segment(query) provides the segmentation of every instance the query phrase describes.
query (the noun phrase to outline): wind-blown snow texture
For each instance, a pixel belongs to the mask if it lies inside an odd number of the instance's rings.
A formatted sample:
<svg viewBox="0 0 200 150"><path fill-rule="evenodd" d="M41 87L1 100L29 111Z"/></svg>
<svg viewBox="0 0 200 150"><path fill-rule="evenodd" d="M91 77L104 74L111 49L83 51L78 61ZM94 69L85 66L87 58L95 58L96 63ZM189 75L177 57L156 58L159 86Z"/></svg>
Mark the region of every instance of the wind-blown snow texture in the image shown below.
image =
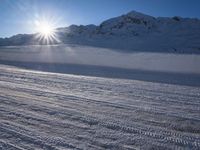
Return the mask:
<svg viewBox="0 0 200 150"><path fill-rule="evenodd" d="M133 80L113 79L79 76L50 73L22 70L17 68L0 65L0 149L12 149L16 150L27 149L117 149L176 149L180 148L187 149L200 149L200 89L196 87L180 86L167 84L146 82Z"/></svg>
<svg viewBox="0 0 200 150"><path fill-rule="evenodd" d="M116 50L126 51L159 52L182 53L200 53L200 20L193 18L187 18L175 17L171 18L165 17L159 17L157 18L133 11L129 13L115 18L113 18L105 21L98 26L92 25L82 26L72 25L68 27L56 29L56 33L58 38L61 42L51 41L50 44L59 44L61 43L70 44L68 43L94 46L108 48L113 48ZM1 39L0 37L0 46L17 45L25 45L46 44L46 43L36 38L35 34L27 35L29 34L20 34L9 38Z"/></svg>

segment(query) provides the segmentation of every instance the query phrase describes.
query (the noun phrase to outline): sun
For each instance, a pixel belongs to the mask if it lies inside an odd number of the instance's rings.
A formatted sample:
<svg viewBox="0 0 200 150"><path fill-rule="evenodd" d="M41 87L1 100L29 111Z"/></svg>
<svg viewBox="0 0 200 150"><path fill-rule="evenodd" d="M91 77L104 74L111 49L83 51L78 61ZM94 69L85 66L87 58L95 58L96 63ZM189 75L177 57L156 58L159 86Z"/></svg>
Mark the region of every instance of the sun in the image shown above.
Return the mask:
<svg viewBox="0 0 200 150"><path fill-rule="evenodd" d="M43 24L42 22L40 26L39 27L39 32L45 36L51 36L49 35L53 34L54 30L53 32L53 27L49 24L45 22Z"/></svg>
<svg viewBox="0 0 200 150"><path fill-rule="evenodd" d="M46 39L47 38L53 35L54 33L54 29L53 25L49 22L45 21L39 21L35 24L37 24L37 30L39 33L39 35L40 33L42 37L43 35Z"/></svg>
<svg viewBox="0 0 200 150"><path fill-rule="evenodd" d="M58 42L59 41L57 37L57 32L56 34L55 26L52 22L47 20L48 19L43 19L41 20L36 20L35 22L37 34L36 38L43 43L48 44L55 42Z"/></svg>

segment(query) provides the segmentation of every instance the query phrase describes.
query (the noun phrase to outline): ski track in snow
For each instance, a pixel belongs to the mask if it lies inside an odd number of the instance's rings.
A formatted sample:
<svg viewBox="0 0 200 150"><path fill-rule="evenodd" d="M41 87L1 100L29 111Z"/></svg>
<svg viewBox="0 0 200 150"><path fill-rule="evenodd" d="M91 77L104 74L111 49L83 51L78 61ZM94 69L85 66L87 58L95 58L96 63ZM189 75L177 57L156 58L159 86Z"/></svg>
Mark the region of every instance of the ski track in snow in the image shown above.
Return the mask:
<svg viewBox="0 0 200 150"><path fill-rule="evenodd" d="M159 83L155 83L132 80L90 77L31 71L0 65L0 149L11 150L36 149L56 149L117 149L200 149L200 87L174 85Z"/></svg>

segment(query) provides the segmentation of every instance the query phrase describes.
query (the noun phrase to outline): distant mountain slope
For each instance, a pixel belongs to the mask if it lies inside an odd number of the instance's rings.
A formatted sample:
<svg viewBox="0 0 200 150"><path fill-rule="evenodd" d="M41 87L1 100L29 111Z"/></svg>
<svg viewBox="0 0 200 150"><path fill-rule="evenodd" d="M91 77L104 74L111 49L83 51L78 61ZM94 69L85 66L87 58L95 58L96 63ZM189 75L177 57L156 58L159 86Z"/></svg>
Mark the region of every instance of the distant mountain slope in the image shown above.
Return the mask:
<svg viewBox="0 0 200 150"><path fill-rule="evenodd" d="M136 51L174 52L181 53L200 53L200 19L175 17L171 18L163 17L159 17L157 18L133 11L129 13L115 18L107 20L103 22L98 26L92 25L82 26L72 25L68 27L55 29L60 42L55 41L51 41L50 44L69 43L85 45L89 45L101 47L112 48L121 50ZM36 34L19 34L21 35L16 35L9 38L0 39L0 46L19 45L24 45L47 44L36 38Z"/></svg>

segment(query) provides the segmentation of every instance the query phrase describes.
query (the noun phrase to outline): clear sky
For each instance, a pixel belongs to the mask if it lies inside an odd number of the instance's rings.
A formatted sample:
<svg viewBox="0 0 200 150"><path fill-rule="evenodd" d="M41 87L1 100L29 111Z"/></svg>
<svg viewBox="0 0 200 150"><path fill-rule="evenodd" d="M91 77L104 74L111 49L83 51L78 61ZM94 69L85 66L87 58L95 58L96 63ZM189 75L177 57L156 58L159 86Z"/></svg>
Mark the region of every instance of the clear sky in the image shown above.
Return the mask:
<svg viewBox="0 0 200 150"><path fill-rule="evenodd" d="M15 34L22 33L35 33L35 23L37 19L44 18L48 18L55 23L55 27L63 27L68 26L72 24L82 25L90 24L94 24L98 25L103 21L112 17L118 16L126 13L133 10L154 16L174 16L191 17L200 18L200 0L0 0L0 37L8 37Z"/></svg>

